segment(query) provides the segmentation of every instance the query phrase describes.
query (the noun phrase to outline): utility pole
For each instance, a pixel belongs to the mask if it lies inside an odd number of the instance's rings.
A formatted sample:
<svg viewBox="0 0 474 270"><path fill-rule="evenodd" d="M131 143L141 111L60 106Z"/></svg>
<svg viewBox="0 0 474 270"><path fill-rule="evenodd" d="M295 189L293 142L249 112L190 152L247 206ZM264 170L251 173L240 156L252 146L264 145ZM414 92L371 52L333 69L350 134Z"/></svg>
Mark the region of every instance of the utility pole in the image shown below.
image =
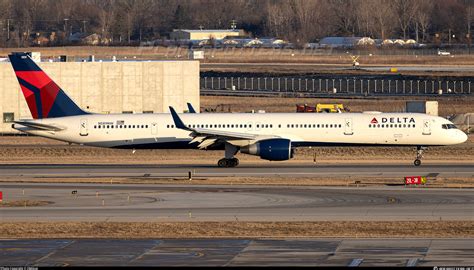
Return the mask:
<svg viewBox="0 0 474 270"><path fill-rule="evenodd" d="M450 46L451 44L451 29L449 29L449 33L448 42Z"/></svg>
<svg viewBox="0 0 474 270"><path fill-rule="evenodd" d="M10 19L7 19L7 41L10 40Z"/></svg>
<svg viewBox="0 0 474 270"><path fill-rule="evenodd" d="M67 21L70 19L66 18L64 20L64 32L68 31L67 30Z"/></svg>
<svg viewBox="0 0 474 270"><path fill-rule="evenodd" d="M82 23L83 21L83 33L86 33L86 26L87 20L83 20Z"/></svg>

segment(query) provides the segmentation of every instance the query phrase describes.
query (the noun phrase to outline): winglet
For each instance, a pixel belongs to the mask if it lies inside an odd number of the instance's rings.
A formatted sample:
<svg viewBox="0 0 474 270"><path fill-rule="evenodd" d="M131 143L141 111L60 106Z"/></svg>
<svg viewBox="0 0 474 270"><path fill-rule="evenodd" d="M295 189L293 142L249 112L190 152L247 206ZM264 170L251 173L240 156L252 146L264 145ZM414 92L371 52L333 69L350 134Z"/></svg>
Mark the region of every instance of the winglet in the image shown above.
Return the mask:
<svg viewBox="0 0 474 270"><path fill-rule="evenodd" d="M185 130L191 131L183 122L178 115L172 106L169 106L170 111L174 122L177 128Z"/></svg>
<svg viewBox="0 0 474 270"><path fill-rule="evenodd" d="M189 113L196 113L196 112L191 103L188 102L187 104Z"/></svg>

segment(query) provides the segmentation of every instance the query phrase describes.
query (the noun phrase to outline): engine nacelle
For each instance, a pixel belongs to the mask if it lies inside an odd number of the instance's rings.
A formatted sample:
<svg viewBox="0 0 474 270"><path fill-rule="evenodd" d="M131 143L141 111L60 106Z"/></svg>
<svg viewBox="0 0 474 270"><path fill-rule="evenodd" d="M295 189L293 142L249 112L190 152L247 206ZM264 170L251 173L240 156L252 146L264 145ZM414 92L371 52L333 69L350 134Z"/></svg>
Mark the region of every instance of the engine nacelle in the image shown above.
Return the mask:
<svg viewBox="0 0 474 270"><path fill-rule="evenodd" d="M293 157L293 151L291 147L291 141L288 139L269 139L263 140L258 142L254 144L243 147L241 147L240 151L247 154L260 156L263 159L274 161L280 161L287 160Z"/></svg>

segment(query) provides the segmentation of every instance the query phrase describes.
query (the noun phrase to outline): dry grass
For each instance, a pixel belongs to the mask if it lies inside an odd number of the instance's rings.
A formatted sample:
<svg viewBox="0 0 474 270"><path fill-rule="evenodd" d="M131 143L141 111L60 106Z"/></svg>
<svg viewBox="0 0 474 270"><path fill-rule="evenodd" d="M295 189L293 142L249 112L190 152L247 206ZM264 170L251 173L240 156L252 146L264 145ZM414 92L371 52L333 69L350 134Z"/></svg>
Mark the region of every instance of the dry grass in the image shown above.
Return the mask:
<svg viewBox="0 0 474 270"><path fill-rule="evenodd" d="M4 201L0 202L0 208L5 207L29 207L42 206L47 205L52 203L53 202L45 201L40 201L24 200L20 200L18 201Z"/></svg>
<svg viewBox="0 0 474 270"><path fill-rule="evenodd" d="M249 48L228 48L226 49L203 49L207 58L203 62L220 63L218 62L237 63L245 62L248 63L256 62L265 63L271 63L275 62L284 63L305 63L325 65L342 65L346 66L351 63L351 59L349 55L322 55L314 51L308 50ZM47 58L62 55L67 55L73 57L85 58L90 55L94 55L98 58L110 58L115 55L120 59L134 59L135 56L138 59L187 59L188 51L187 46L181 47L121 47L73 46L69 47L22 48L21 51L37 51L41 52L43 57ZM474 64L474 55L455 55L452 57L441 57L434 55L425 56L421 55L378 55L375 50L372 56L361 56L359 61L362 65L366 64L375 65L391 65L395 64L414 65L470 65ZM0 55L5 56L10 53L19 50L14 48L0 48Z"/></svg>
<svg viewBox="0 0 474 270"><path fill-rule="evenodd" d="M329 186L352 187L365 187L387 185L400 186L404 185L404 177L370 177L363 176L313 177L282 177L278 176L272 177L204 177L194 176L191 181L184 175L181 177L176 177L172 178L166 177L119 177L115 178L109 177L79 178L73 177L47 177L37 178L23 177L20 179L16 177L9 178L5 177L0 177L0 182L31 183L87 183L110 184L157 184L190 185L241 185L290 186ZM459 189L466 188L474 188L474 177L428 177L426 185L416 186L410 186L410 188L455 188ZM19 200L19 206L23 206Z"/></svg>
<svg viewBox="0 0 474 270"><path fill-rule="evenodd" d="M366 221L296 222L239 222L234 222L119 222L38 222L34 223L24 222L1 222L0 227L0 238L238 238L271 237L275 238L282 237L345 237L378 238L453 238L474 237L474 221L400 221L388 222Z"/></svg>

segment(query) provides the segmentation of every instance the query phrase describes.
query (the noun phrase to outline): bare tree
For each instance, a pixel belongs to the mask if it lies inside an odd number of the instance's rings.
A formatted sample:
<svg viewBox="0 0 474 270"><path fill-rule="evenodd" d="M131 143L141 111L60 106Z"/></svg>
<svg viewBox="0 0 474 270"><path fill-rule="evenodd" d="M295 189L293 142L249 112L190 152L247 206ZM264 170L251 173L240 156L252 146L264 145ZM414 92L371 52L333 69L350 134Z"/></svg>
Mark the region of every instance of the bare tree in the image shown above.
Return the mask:
<svg viewBox="0 0 474 270"><path fill-rule="evenodd" d="M373 13L374 21L374 33L377 33L377 36L382 39L386 39L390 37L393 33L396 23L396 19L395 14L393 8L390 4L391 0L376 0L378 1L371 0L372 10L377 11Z"/></svg>
<svg viewBox="0 0 474 270"><path fill-rule="evenodd" d="M417 1L418 0L393 0L389 2L392 4L395 13L398 18L398 21L400 29L403 34L403 39L407 39L407 34L410 24L412 23L416 8L415 8Z"/></svg>
<svg viewBox="0 0 474 270"><path fill-rule="evenodd" d="M358 3L354 0L329 0L328 3L329 10L331 11L331 16L329 17L334 19L332 21L328 21L328 23L333 23L337 34L344 35L344 36L349 35L349 36L354 35L356 31L355 27L356 27L357 14L356 13Z"/></svg>
<svg viewBox="0 0 474 270"><path fill-rule="evenodd" d="M428 29L431 24L431 18L434 5L433 6L433 1L429 0L418 0L415 10L414 15L414 19L416 26L416 37L417 43L419 40L419 30L421 30L422 38L421 37L422 42L426 42L426 36Z"/></svg>

